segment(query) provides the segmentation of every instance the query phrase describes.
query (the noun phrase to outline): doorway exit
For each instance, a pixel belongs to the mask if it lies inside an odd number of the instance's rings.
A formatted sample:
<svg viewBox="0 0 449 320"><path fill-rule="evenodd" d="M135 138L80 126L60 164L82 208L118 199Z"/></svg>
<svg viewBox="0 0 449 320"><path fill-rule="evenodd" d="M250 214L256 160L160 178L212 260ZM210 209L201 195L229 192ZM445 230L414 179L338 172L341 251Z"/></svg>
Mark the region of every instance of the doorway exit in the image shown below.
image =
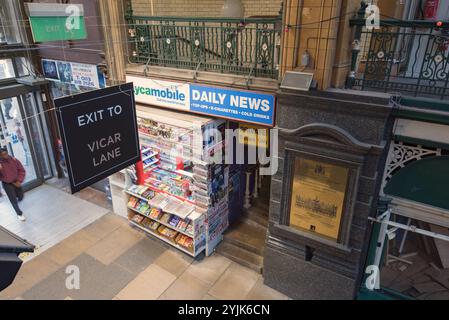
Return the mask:
<svg viewBox="0 0 449 320"><path fill-rule="evenodd" d="M50 147L49 138L46 128L46 120L43 112L43 107L39 91L36 91L17 96L5 98L0 101L0 145L5 146L8 150L9 154L18 159L23 165L26 171L26 178L24 184L25 190L30 190L44 183L44 181L53 176L49 145Z"/></svg>

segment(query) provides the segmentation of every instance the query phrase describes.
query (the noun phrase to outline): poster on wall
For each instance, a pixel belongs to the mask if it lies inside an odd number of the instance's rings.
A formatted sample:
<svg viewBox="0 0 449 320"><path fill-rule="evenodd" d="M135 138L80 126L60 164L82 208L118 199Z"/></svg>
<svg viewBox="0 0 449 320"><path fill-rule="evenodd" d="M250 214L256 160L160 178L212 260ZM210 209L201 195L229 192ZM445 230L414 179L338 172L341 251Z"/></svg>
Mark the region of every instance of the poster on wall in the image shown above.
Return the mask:
<svg viewBox="0 0 449 320"><path fill-rule="evenodd" d="M242 90L175 82L132 76L127 76L127 82L134 83L136 102L150 105L163 107L200 114L241 122L256 124L263 126L270 127L274 127L276 99L274 95L265 93Z"/></svg>
<svg viewBox="0 0 449 320"><path fill-rule="evenodd" d="M60 81L66 83L72 83L73 81L72 72L71 63L59 61L57 63L59 78Z"/></svg>
<svg viewBox="0 0 449 320"><path fill-rule="evenodd" d="M268 129L262 127L251 125L244 124L240 123L239 126L239 143L245 145L257 147L263 149L269 149L269 138L270 134Z"/></svg>
<svg viewBox="0 0 449 320"><path fill-rule="evenodd" d="M58 71L57 62L52 60L42 60L42 63L44 75L46 79L53 80L59 80L59 76Z"/></svg>
<svg viewBox="0 0 449 320"><path fill-rule="evenodd" d="M294 167L294 177L292 191L290 218L290 226L303 230L318 234L337 241L339 236L340 226L344 205L349 173L349 169L347 168L327 163L301 158L297 158Z"/></svg>
<svg viewBox="0 0 449 320"><path fill-rule="evenodd" d="M87 64L72 62L43 59L42 64L45 78L51 81L57 81L77 86L93 88L105 88L106 84L104 75L96 65Z"/></svg>
<svg viewBox="0 0 449 320"><path fill-rule="evenodd" d="M124 85L97 90L55 100L55 105L57 109L59 127L61 133L70 181L72 193L77 192L139 161L141 157L138 133L135 104L132 84Z"/></svg>

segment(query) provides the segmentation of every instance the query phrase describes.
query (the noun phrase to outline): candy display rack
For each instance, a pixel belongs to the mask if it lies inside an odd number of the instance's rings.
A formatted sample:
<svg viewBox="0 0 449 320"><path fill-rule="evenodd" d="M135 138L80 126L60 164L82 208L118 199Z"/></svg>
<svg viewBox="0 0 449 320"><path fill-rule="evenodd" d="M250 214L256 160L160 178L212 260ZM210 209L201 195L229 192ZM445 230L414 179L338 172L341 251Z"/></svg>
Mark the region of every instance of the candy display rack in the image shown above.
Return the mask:
<svg viewBox="0 0 449 320"><path fill-rule="evenodd" d="M144 185L136 185L133 167L125 170L125 179L117 184L119 173L111 177L111 184L123 186L122 192L123 198L113 203L122 209L126 207L126 216L132 225L161 240L189 255L195 257L204 252L208 256L214 251L228 225L228 207L227 202L228 170L225 164L206 163L207 155L216 150L224 139L225 121L190 115L182 114L156 108L138 106L137 114L143 166L146 180ZM218 143L215 138L208 137L209 128L223 134Z"/></svg>

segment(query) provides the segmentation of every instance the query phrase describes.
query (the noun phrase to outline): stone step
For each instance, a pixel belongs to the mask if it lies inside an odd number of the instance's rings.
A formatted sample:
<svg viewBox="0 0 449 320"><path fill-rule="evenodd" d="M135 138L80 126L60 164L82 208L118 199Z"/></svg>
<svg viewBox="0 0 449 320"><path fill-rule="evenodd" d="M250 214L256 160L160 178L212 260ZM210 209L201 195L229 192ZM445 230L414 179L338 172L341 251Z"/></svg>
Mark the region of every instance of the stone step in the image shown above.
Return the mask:
<svg viewBox="0 0 449 320"><path fill-rule="evenodd" d="M245 210L243 217L247 219L249 221L247 222L255 223L264 228L268 228L268 215L259 209L257 208L252 208L246 211Z"/></svg>
<svg viewBox="0 0 449 320"><path fill-rule="evenodd" d="M266 235L267 229L260 225L256 223L252 223L246 219L242 219L236 223L225 233L224 238L226 241L251 252L259 255L263 255L265 245Z"/></svg>
<svg viewBox="0 0 449 320"><path fill-rule="evenodd" d="M256 227L261 227L265 229L265 230L268 229L268 219L264 217L259 217L261 216L253 214L250 212L248 212L243 214L243 218L246 219L246 222Z"/></svg>
<svg viewBox="0 0 449 320"><path fill-rule="evenodd" d="M255 271L262 274L263 268L263 257L259 255L253 253L234 245L234 244L230 243L225 240L216 249L217 253L231 260Z"/></svg>
<svg viewBox="0 0 449 320"><path fill-rule="evenodd" d="M265 212L268 217L269 211L269 203L258 199L255 199L255 202L253 199L252 205L250 209L253 208L259 209L260 211Z"/></svg>
<svg viewBox="0 0 449 320"><path fill-rule="evenodd" d="M268 218L269 214L269 208L267 205L263 205L259 204L256 203L247 210L245 211L252 212L253 212L261 216L266 217Z"/></svg>

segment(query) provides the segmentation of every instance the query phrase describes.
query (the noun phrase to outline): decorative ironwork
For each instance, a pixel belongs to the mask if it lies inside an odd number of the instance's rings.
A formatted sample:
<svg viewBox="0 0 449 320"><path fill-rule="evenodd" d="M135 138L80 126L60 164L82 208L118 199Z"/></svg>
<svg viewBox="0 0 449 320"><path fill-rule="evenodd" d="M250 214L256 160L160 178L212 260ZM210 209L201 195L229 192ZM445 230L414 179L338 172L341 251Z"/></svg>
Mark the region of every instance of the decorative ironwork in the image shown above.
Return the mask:
<svg viewBox="0 0 449 320"><path fill-rule="evenodd" d="M238 30L231 23L227 23L222 29L223 30L222 35L222 53L223 61L224 65L229 65L231 66L238 63L237 56L238 46L237 48Z"/></svg>
<svg viewBox="0 0 449 320"><path fill-rule="evenodd" d="M351 72L348 78L347 87L356 89L389 92L400 92L406 95L445 99L449 98L449 22L444 22L439 26L430 21L415 21L381 20L381 30L367 30L366 21L360 14L357 19L351 20L351 25L356 27L356 35L354 43Z"/></svg>
<svg viewBox="0 0 449 320"><path fill-rule="evenodd" d="M194 22L190 29L191 35L190 35L193 40L193 44L191 47L191 60L197 63L201 63L200 62L204 63L206 58L205 46L205 42L204 25L203 25L198 22Z"/></svg>
<svg viewBox="0 0 449 320"><path fill-rule="evenodd" d="M161 31L160 39L162 50L161 54L163 61L164 66L166 61L177 61L177 50L176 43L177 39L176 30L175 26L169 21L161 21L161 27L162 33Z"/></svg>
<svg viewBox="0 0 449 320"><path fill-rule="evenodd" d="M148 33L147 26L143 25L141 26L137 26L133 29L134 31L134 37L132 37L133 32L132 34L131 32L131 36L133 39L137 39L135 40L136 48L136 54L141 52L146 54L149 55L151 54L151 48L148 41Z"/></svg>
<svg viewBox="0 0 449 320"><path fill-rule="evenodd" d="M276 43L280 36L280 19L249 19L195 18L151 17L130 16L131 10L127 16L129 41L131 45L130 51L133 55L129 58L132 62L153 65L167 66L188 69L257 76L276 79L278 75L278 55Z"/></svg>
<svg viewBox="0 0 449 320"><path fill-rule="evenodd" d="M258 41L257 46L257 62L258 70L268 70L274 67L274 56L275 52L271 49L275 48L275 39L269 31L268 33L268 25L264 24L259 30L258 28L257 37Z"/></svg>
<svg viewBox="0 0 449 320"><path fill-rule="evenodd" d="M388 182L394 175L396 172L405 167L413 162L421 160L428 157L435 156L442 156L442 149L436 149L426 148L420 145L413 146L409 145L405 145L401 142L392 142L390 148L388 156L381 190L385 190L384 189Z"/></svg>

